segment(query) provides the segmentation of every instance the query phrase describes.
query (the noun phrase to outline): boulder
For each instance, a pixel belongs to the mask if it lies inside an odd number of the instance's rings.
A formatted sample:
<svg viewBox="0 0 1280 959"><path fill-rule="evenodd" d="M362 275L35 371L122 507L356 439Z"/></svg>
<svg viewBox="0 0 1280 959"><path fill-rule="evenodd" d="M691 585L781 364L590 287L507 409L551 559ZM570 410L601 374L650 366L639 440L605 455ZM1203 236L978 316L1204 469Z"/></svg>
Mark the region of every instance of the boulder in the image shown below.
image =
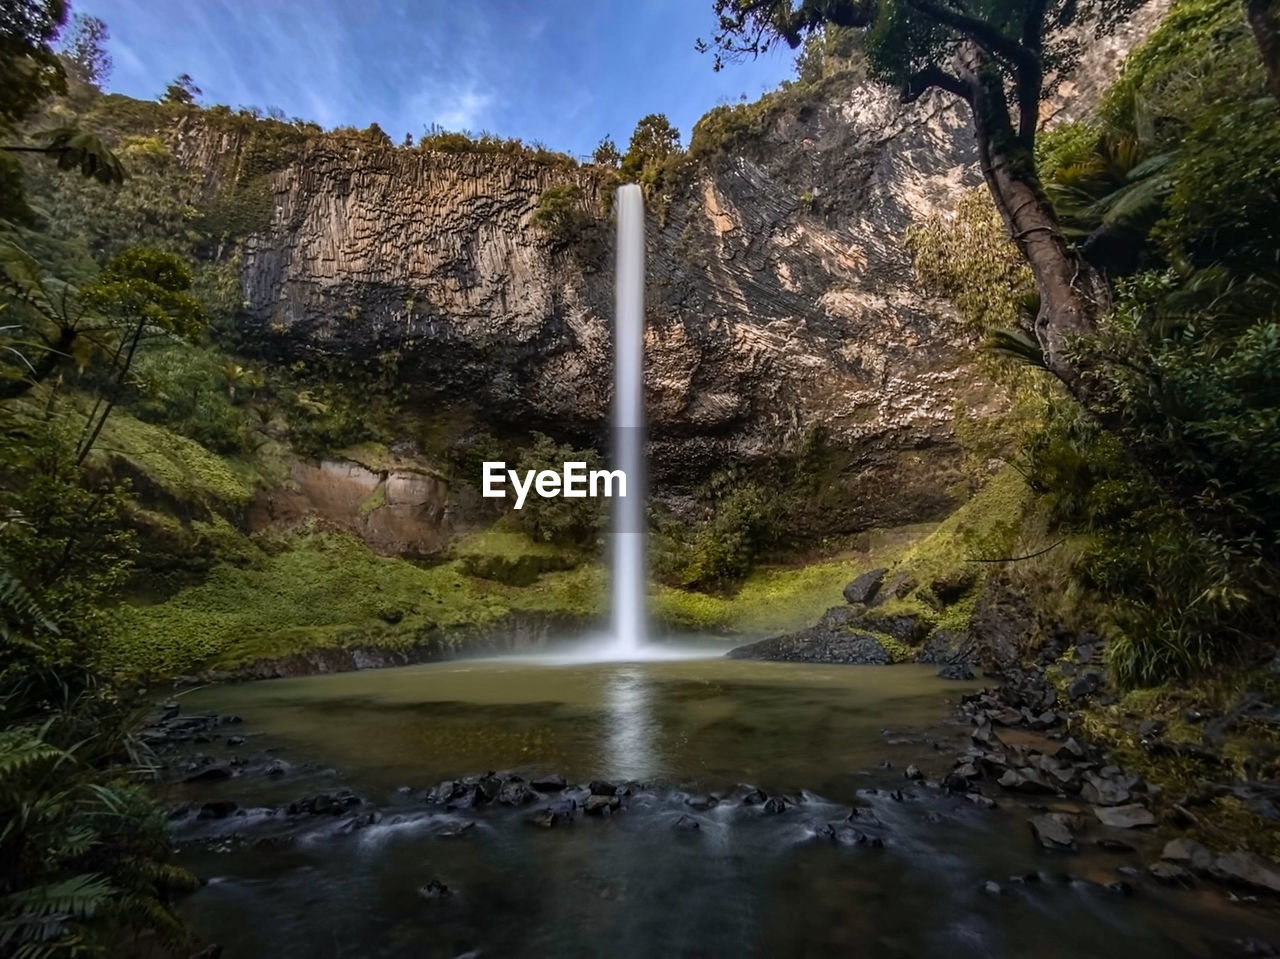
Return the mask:
<svg viewBox="0 0 1280 959"><path fill-rule="evenodd" d="M1028 822L1035 837L1042 847L1058 850L1066 849L1075 850L1075 844L1074 837L1063 816L1052 813L1030 818Z"/></svg>
<svg viewBox="0 0 1280 959"><path fill-rule="evenodd" d="M1168 884L1189 884L1192 880L1192 873L1175 863L1163 861L1159 861L1148 865L1147 872L1158 881Z"/></svg>
<svg viewBox="0 0 1280 959"><path fill-rule="evenodd" d="M617 795L617 787L615 784L603 781L592 781L589 785L589 791L592 796L613 796Z"/></svg>
<svg viewBox="0 0 1280 959"><path fill-rule="evenodd" d="M879 606L891 599L898 599L904 597L916 587L917 582L908 572L899 572L889 579L880 589L869 605Z"/></svg>
<svg viewBox="0 0 1280 959"><path fill-rule="evenodd" d="M537 793L527 784L518 780L510 780L504 784L497 797L500 804L508 806L520 806L535 801L538 797Z"/></svg>
<svg viewBox="0 0 1280 959"><path fill-rule="evenodd" d="M615 811L621 807L621 800L615 795L605 795L593 794L588 796L583 805L583 812L588 815L598 816Z"/></svg>
<svg viewBox="0 0 1280 959"><path fill-rule="evenodd" d="M443 899L450 898L453 894L452 890L438 878L434 878L417 890L419 897L428 901L438 901Z"/></svg>
<svg viewBox="0 0 1280 959"><path fill-rule="evenodd" d="M530 787L540 792L557 792L566 788L566 780L561 774L550 774L546 775L536 776L530 780Z"/></svg>
<svg viewBox="0 0 1280 959"><path fill-rule="evenodd" d="M1103 680L1102 674L1094 669L1081 674L1069 684L1066 694L1073 703L1096 692L1102 686Z"/></svg>
<svg viewBox="0 0 1280 959"><path fill-rule="evenodd" d="M1178 837L1166 843L1161 854L1161 860L1175 863L1191 869L1197 872L1208 872L1214 863L1214 854L1206 847L1197 841L1184 837Z"/></svg>
<svg viewBox="0 0 1280 959"><path fill-rule="evenodd" d="M674 828L680 831L695 831L700 829L700 822L687 814L683 814L675 821Z"/></svg>
<svg viewBox="0 0 1280 959"><path fill-rule="evenodd" d="M1094 806L1094 812L1097 818L1106 826L1125 829L1155 826L1157 821L1155 816L1145 807L1137 803L1128 805L1112 806Z"/></svg>
<svg viewBox="0 0 1280 959"><path fill-rule="evenodd" d="M1091 771L1086 771L1082 777L1084 781L1081 794L1086 801L1099 806L1121 806L1131 803L1133 798L1132 788L1137 784L1138 776L1121 776L1108 778Z"/></svg>
<svg viewBox="0 0 1280 959"><path fill-rule="evenodd" d="M815 626L793 633L768 639L733 649L726 654L730 658L860 665L890 665L893 661L892 654L872 634L823 626Z"/></svg>
<svg viewBox="0 0 1280 959"><path fill-rule="evenodd" d="M1006 790L1025 793L1040 794L1052 794L1058 791L1055 787L1045 780L1040 771L1030 766L1017 769L1007 769L998 781L999 785Z"/></svg>
<svg viewBox="0 0 1280 959"><path fill-rule="evenodd" d="M928 637L916 655L916 662L932 665L944 666L955 664L971 664L973 657L973 641L967 633L949 629L935 629Z"/></svg>
<svg viewBox="0 0 1280 959"><path fill-rule="evenodd" d="M937 673L938 677L946 680L965 681L973 680L975 676L968 664L962 663L954 663L942 667Z"/></svg>
<svg viewBox="0 0 1280 959"><path fill-rule="evenodd" d="M880 587L885 575L888 571L887 568L877 568L861 574L844 587L843 594L846 601L851 604L867 604L873 600Z"/></svg>
<svg viewBox="0 0 1280 959"><path fill-rule="evenodd" d="M1253 853L1238 851L1217 858L1213 863L1210 872L1217 879L1250 888L1275 894L1280 894L1280 871L1275 864Z"/></svg>

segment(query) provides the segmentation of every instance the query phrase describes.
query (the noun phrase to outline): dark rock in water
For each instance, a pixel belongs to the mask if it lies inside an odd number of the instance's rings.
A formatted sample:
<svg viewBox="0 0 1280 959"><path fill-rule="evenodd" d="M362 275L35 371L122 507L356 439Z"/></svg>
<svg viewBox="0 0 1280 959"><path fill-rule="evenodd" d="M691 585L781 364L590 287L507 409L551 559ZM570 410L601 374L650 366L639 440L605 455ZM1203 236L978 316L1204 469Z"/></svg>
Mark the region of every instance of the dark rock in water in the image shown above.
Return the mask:
<svg viewBox="0 0 1280 959"><path fill-rule="evenodd" d="M1150 864L1147 868L1148 873L1158 881L1169 884L1190 884L1193 878L1190 872L1177 864L1163 861Z"/></svg>
<svg viewBox="0 0 1280 959"><path fill-rule="evenodd" d="M226 743L227 747L233 747L241 745L246 741L245 736L235 735L227 738Z"/></svg>
<svg viewBox="0 0 1280 959"><path fill-rule="evenodd" d="M428 794L429 801L441 803L454 801L463 798L469 791L467 784L460 781L448 780L441 783Z"/></svg>
<svg viewBox="0 0 1280 959"><path fill-rule="evenodd" d="M499 796L503 786L502 778L490 773L478 779L475 785L475 799L477 803L494 801Z"/></svg>
<svg viewBox="0 0 1280 959"><path fill-rule="evenodd" d="M1130 804L1118 806L1094 806L1094 813L1103 824L1110 827L1127 829L1154 826L1157 821L1155 816L1145 807L1139 804Z"/></svg>
<svg viewBox="0 0 1280 959"><path fill-rule="evenodd" d="M284 775L292 768L290 763L280 759L273 759L266 767L264 771L266 776L273 777L279 777Z"/></svg>
<svg viewBox="0 0 1280 959"><path fill-rule="evenodd" d="M967 633L945 629L936 629L929 635L916 656L916 662L932 665L943 666L959 664L970 664L974 659L973 640Z"/></svg>
<svg viewBox="0 0 1280 959"><path fill-rule="evenodd" d="M236 802L227 800L205 802L200 808L197 818L202 819L223 819L235 813L239 807Z"/></svg>
<svg viewBox="0 0 1280 959"><path fill-rule="evenodd" d="M787 803L783 798L775 796L770 798L761 806L763 814L774 815L784 813L787 808Z"/></svg>
<svg viewBox="0 0 1280 959"><path fill-rule="evenodd" d="M235 775L234 768L224 762L207 766L188 775L183 781L189 783L217 781L231 778Z"/></svg>
<svg viewBox="0 0 1280 959"><path fill-rule="evenodd" d="M1089 671L1082 674L1070 683L1066 692L1067 697L1074 702L1094 693L1101 687L1103 680L1102 674L1097 671Z"/></svg>
<svg viewBox="0 0 1280 959"><path fill-rule="evenodd" d="M1250 937L1242 937L1231 940L1237 948L1240 955L1251 957L1273 957L1280 956L1280 951L1270 943Z"/></svg>
<svg viewBox="0 0 1280 959"><path fill-rule="evenodd" d="M522 781L515 780L504 784L498 795L498 800L502 805L513 806L525 805L536 800L538 796L530 786Z"/></svg>
<svg viewBox="0 0 1280 959"><path fill-rule="evenodd" d="M589 791L592 796L614 796L618 793L616 785L608 782L600 781L592 781L589 785Z"/></svg>
<svg viewBox="0 0 1280 959"><path fill-rule="evenodd" d="M700 822L687 814L682 814L676 821L674 825L675 829L683 831L695 831L700 829Z"/></svg>
<svg viewBox="0 0 1280 959"><path fill-rule="evenodd" d="M1132 896L1134 891L1132 884L1124 880L1115 880L1105 885L1104 889L1111 894L1123 896Z"/></svg>
<svg viewBox="0 0 1280 959"><path fill-rule="evenodd" d="M224 715L218 716L216 721L218 725L237 725L242 723L243 719L237 715L227 714L229 715Z"/></svg>
<svg viewBox="0 0 1280 959"><path fill-rule="evenodd" d="M742 797L742 801L743 805L751 806L760 805L766 802L769 797L764 791L758 788L754 788Z"/></svg>
<svg viewBox="0 0 1280 959"><path fill-rule="evenodd" d="M450 823L435 833L436 838L457 838L465 835L474 829L476 825L475 820L465 820L462 821Z"/></svg>
<svg viewBox="0 0 1280 959"><path fill-rule="evenodd" d="M529 785L534 789L540 792L555 792L560 791L566 788L566 780L562 775L556 774L537 776L531 779Z"/></svg>
<svg viewBox="0 0 1280 959"><path fill-rule="evenodd" d="M1033 871L1018 875L1011 876L1009 881L1013 884L1036 884L1042 881L1041 875L1037 872Z"/></svg>
<svg viewBox="0 0 1280 959"><path fill-rule="evenodd" d="M854 665L889 665L893 660L891 653L872 635L837 627L818 625L793 633L767 639L733 649L726 654L729 658L849 664Z"/></svg>
<svg viewBox="0 0 1280 959"><path fill-rule="evenodd" d="M878 591L887 572L887 568L877 568L861 574L844 587L843 594L846 601L851 604L866 604L871 602Z"/></svg>
<svg viewBox="0 0 1280 959"><path fill-rule="evenodd" d="M694 795L686 798L684 802L688 806L698 811L706 811L718 805L719 800L716 796L710 795Z"/></svg>
<svg viewBox="0 0 1280 959"><path fill-rule="evenodd" d="M1214 864L1214 855L1209 849L1199 842L1183 837L1178 837L1166 843L1161 854L1161 860L1173 862L1201 873L1209 871Z"/></svg>
<svg viewBox="0 0 1280 959"><path fill-rule="evenodd" d="M286 807L286 811L290 816L303 815L338 815L347 809L362 804L362 798L346 789L335 793L326 793L295 800Z"/></svg>
<svg viewBox="0 0 1280 959"><path fill-rule="evenodd" d="M1034 817L1028 820L1030 826L1034 835L1041 846L1051 849L1064 849L1075 850L1075 843L1074 836L1061 815L1051 813Z"/></svg>
<svg viewBox="0 0 1280 959"><path fill-rule="evenodd" d="M966 794L964 798L976 805L982 808L996 808L996 802L990 798L985 796L978 792L971 792Z"/></svg>
<svg viewBox="0 0 1280 959"><path fill-rule="evenodd" d="M846 606L830 607L822 614L816 626L828 629L844 629L854 627L860 624L865 614L860 608Z"/></svg>
<svg viewBox="0 0 1280 959"><path fill-rule="evenodd" d="M992 745L995 738L990 721L983 719L971 733L971 737L975 742L988 746Z"/></svg>
<svg viewBox="0 0 1280 959"><path fill-rule="evenodd" d="M904 772L904 778L908 780L919 780L923 779L923 773L918 767L913 764L908 766Z"/></svg>
<svg viewBox="0 0 1280 959"><path fill-rule="evenodd" d="M440 880L434 878L417 890L419 896L424 899L430 901L436 901L452 897L453 893L451 889Z"/></svg>
<svg viewBox="0 0 1280 959"><path fill-rule="evenodd" d="M984 883L984 891L989 894L994 895L999 895L1003 894L1003 889L999 883L993 880L989 880Z"/></svg>
<svg viewBox="0 0 1280 959"><path fill-rule="evenodd" d="M963 680L961 681L973 680L975 676L971 668L966 663L956 663L944 666L938 671L937 675L941 678L949 680Z"/></svg>
<svg viewBox="0 0 1280 959"><path fill-rule="evenodd" d="M1099 838L1094 842L1098 847L1110 852L1125 853L1132 853L1137 851L1134 846L1126 842L1111 838Z"/></svg>
<svg viewBox="0 0 1280 959"><path fill-rule="evenodd" d="M957 793L966 793L975 788L974 784L959 770L955 770L945 775L941 783L942 788L948 792Z"/></svg>
<svg viewBox="0 0 1280 959"><path fill-rule="evenodd" d="M1211 874L1219 880L1275 894L1280 894L1280 871L1275 864L1255 854L1241 851L1237 851L1217 858L1210 869Z"/></svg>
<svg viewBox="0 0 1280 959"><path fill-rule="evenodd" d="M594 794L587 797L583 805L584 813L588 815L602 815L606 813L615 811L621 807L621 800L615 795L602 795Z"/></svg>
<svg viewBox="0 0 1280 959"><path fill-rule="evenodd" d="M175 701L168 701L160 705L161 713L160 722L166 722L175 718L181 713L181 704Z"/></svg>
<svg viewBox="0 0 1280 959"><path fill-rule="evenodd" d="M528 824L544 828L549 828L555 825L562 820L561 816L551 808L545 808L532 813L524 819Z"/></svg>

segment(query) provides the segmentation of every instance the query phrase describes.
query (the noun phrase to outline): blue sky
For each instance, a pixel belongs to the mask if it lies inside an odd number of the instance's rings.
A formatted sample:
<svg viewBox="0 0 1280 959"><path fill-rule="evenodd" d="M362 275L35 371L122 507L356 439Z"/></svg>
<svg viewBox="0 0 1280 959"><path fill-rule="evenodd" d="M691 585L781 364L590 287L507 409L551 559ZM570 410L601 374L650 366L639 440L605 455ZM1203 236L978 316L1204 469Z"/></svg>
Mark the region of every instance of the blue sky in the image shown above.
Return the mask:
<svg viewBox="0 0 1280 959"><path fill-rule="evenodd" d="M114 68L106 89L142 98L153 98L177 75L188 72L203 90L202 102L278 108L326 126L380 124L397 142L408 132L419 135L427 124L514 136L576 154L587 154L606 132L624 149L637 119L650 112L665 112L687 141L693 122L710 108L746 93L751 100L793 74L794 55L787 49L713 73L711 56L696 53L693 42L713 29L712 0L312 0L78 0L73 11L96 15L108 23Z"/></svg>

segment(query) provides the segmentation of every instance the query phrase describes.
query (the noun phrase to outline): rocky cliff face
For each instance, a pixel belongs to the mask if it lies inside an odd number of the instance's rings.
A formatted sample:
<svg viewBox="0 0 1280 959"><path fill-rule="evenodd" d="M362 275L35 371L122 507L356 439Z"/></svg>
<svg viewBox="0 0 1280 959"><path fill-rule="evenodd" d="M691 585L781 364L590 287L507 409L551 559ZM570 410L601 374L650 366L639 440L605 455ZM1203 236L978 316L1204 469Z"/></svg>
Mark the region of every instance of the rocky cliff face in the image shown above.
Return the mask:
<svg viewBox="0 0 1280 959"><path fill-rule="evenodd" d="M657 485L677 490L723 465L796 444L810 426L824 425L833 441L857 453L849 474L860 525L901 521L940 511L956 475L955 411L992 412L1003 402L970 361L974 345L949 307L917 290L902 237L912 222L953 206L960 192L979 183L966 108L942 94L905 107L886 89L862 83L831 99L782 111L763 135L733 156L703 163L661 218L649 219L647 387ZM607 207L604 180L592 168L562 169L511 156L422 153L365 146L353 149L321 138L274 176L275 213L269 229L251 238L243 261L244 323L268 347L363 356L398 354L401 371L427 394L472 401L494 418L603 437L611 391L611 242L605 222L595 251L554 244L531 223L535 206L545 189L571 180L582 188L584 210L599 219ZM1116 44L1110 44L1072 82L1091 91L1114 69ZM1054 109L1079 99L1066 86Z"/></svg>

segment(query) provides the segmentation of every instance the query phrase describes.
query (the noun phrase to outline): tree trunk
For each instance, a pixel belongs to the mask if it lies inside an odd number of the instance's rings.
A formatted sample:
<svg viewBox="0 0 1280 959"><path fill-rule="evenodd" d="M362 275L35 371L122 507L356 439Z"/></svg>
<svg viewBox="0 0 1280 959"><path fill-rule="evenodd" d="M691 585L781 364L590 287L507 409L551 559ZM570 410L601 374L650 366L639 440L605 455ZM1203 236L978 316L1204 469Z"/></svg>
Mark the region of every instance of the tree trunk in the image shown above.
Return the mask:
<svg viewBox="0 0 1280 959"><path fill-rule="evenodd" d="M969 78L973 91L971 103L982 172L996 207L1032 271L1041 302L1033 328L1048 368L1086 408L1093 391L1082 372L1065 356L1069 338L1096 333L1099 318L1111 307L1109 288L1100 273L1070 249L1060 231L1052 206L1039 184L1032 153L1016 136L1009 118L1007 99L1000 78L973 71Z"/></svg>
<svg viewBox="0 0 1280 959"><path fill-rule="evenodd" d="M1280 102L1280 2L1276 0L1244 0L1245 14L1255 36L1268 77L1268 84L1273 96Z"/></svg>

